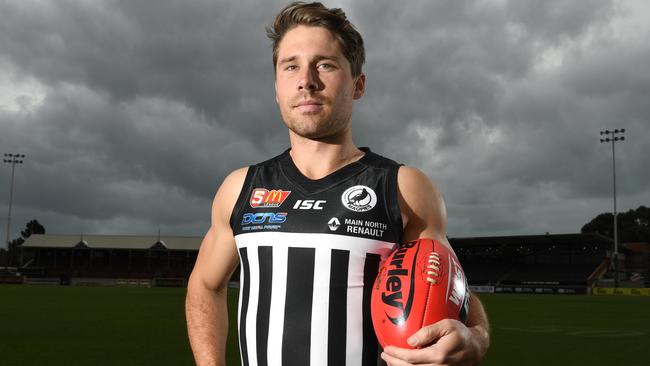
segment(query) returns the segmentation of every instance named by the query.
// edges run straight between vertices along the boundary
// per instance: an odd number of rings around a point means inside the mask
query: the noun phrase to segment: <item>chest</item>
[[[243,187],[238,204],[231,220],[234,235],[259,232],[310,233],[333,234],[396,243],[401,227],[396,227],[391,214],[395,209],[396,203],[389,199],[389,176],[381,169],[366,169],[350,177],[325,184],[300,184],[287,177],[281,169],[257,168]]]

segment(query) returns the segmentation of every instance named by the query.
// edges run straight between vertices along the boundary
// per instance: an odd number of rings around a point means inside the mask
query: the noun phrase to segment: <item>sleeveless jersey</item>
[[[321,179],[311,180],[305,177],[293,163],[288,150],[273,159],[250,167],[230,220],[240,257],[241,263],[238,325],[242,365],[247,366],[345,366],[362,366],[384,364],[378,356],[380,351],[370,318],[370,294],[381,260],[402,237],[402,222],[397,199],[397,172],[400,165],[363,148],[365,156]]]

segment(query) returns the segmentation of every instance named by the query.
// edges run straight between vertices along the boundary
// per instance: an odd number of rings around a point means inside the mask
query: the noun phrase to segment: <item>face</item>
[[[352,77],[350,64],[341,51],[339,43],[327,29],[320,27],[297,26],[285,34],[279,45],[275,84],[276,98],[283,119],[292,134],[311,139],[321,139],[341,134],[350,128],[353,101],[360,98],[364,92],[365,76],[362,74],[356,78]]]

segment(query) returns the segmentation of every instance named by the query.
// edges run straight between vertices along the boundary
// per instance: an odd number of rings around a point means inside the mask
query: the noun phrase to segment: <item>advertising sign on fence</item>
[[[616,295],[637,296],[650,296],[650,288],[612,288],[598,287],[594,287],[591,291],[593,295]]]

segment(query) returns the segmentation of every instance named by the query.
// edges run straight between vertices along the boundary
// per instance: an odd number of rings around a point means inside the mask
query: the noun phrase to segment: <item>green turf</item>
[[[650,297],[567,295],[529,295],[483,294],[481,298],[487,310],[492,326],[492,344],[485,365],[650,365]]]
[[[163,288],[77,287],[0,285],[0,365],[95,365],[192,365],[193,361],[187,338],[184,313],[185,289]],[[650,297],[555,295],[499,295],[481,295],[492,324],[492,346],[483,365],[650,365]],[[229,339],[228,365],[238,365],[238,353],[236,339]],[[233,315],[236,308],[236,294],[233,290],[229,300]],[[234,315],[231,319],[231,334],[237,331]]]
[[[0,289],[0,329],[5,329],[0,346],[0,364],[5,365],[188,365],[193,362],[187,341],[184,316],[184,289],[152,288],[33,286],[2,285]]]

